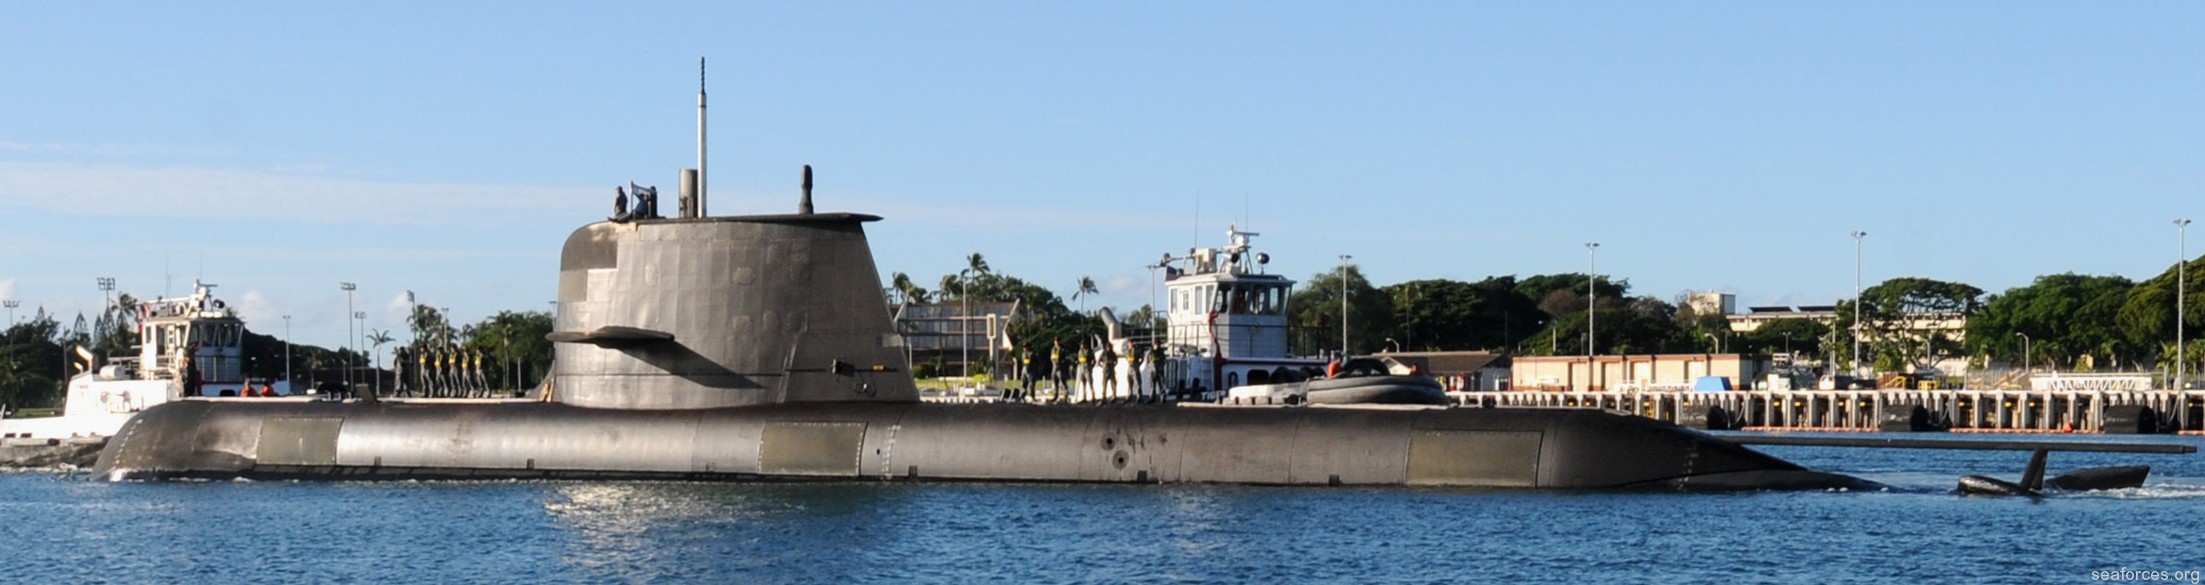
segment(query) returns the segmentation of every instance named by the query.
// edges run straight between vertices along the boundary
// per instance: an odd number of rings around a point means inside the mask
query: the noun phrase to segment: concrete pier
[[[2133,390],[2082,391],[1881,389],[1877,390],[1680,392],[1676,391],[1522,391],[1446,393],[1457,408],[1580,408],[1616,411],[1703,429],[1838,432],[1864,432],[1925,430],[1996,433],[2101,433],[2174,432],[2205,435],[2205,391]],[[933,403],[989,403],[1001,401],[997,396],[943,396],[922,396],[923,401]],[[2141,429],[2137,417],[2150,414],[2153,430]],[[1289,406],[1284,404],[1225,402],[1236,406]],[[2108,410],[2113,410],[2117,430],[2108,430]],[[1709,420],[1711,408],[1720,408],[1720,420]],[[1050,402],[1044,390],[1042,402]]]
[[[1665,391],[1554,392],[1538,391],[1448,393],[1458,406],[1488,408],[1591,408],[1619,411],[1693,427],[1709,428],[1709,407],[1721,408],[1721,428],[1756,430],[1859,431],[1897,430],[1886,424],[1888,417],[1903,416],[1918,405],[1931,423],[1955,432],[2105,432],[2109,408],[2115,410],[2117,423],[2129,424],[2139,405],[2156,417],[2162,429],[2185,432],[2205,432],[2205,391],[2140,390],[2134,391],[2063,392],[2013,390],[1912,390],[1890,389],[1839,391],[1733,391],[1700,393]]]

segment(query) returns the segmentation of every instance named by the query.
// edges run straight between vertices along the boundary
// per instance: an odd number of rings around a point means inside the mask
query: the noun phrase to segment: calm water
[[[0,580],[31,583],[116,582],[726,582],[759,583],[901,582],[1080,583],[1161,582],[1650,582],[1687,583],[2092,582],[2092,570],[2205,571],[2205,455],[2053,454],[2051,470],[2128,463],[2154,464],[2152,484],[2142,489],[2032,500],[1959,497],[1948,492],[1959,473],[2018,478],[2026,453],[1766,448],[1769,452],[1820,468],[1851,472],[1901,486],[1884,493],[1757,493],[1714,495],[1390,489],[1296,489],[1202,486],[908,485],[763,485],[539,482],[106,484],[48,473],[0,473]],[[2157,437],[2142,440],[2199,444],[2198,438]]]

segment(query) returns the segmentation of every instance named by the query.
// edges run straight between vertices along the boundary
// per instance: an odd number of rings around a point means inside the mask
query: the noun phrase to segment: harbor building
[[[1019,303],[1015,301],[986,301],[894,304],[890,307],[895,329],[902,337],[913,367],[929,369],[934,377],[964,375],[968,359],[973,373],[1001,371],[1004,360],[1009,360],[1014,341],[1009,332],[1012,324],[1026,316]]]
[[[1776,370],[1770,356],[1747,354],[1638,354],[1585,356],[1520,356],[1513,359],[1511,390],[1527,391],[1689,391],[1703,377],[1721,378],[1732,389],[1749,388]]]
[[[1768,324],[1785,319],[1803,319],[1834,327],[1839,317],[1837,305],[1803,305],[1799,306],[1750,306],[1745,313],[1725,312],[1731,332],[1741,334],[1750,333]],[[1955,312],[1929,312],[1904,315],[1895,322],[1889,324],[1893,330],[1919,340],[1939,336],[1956,342],[1964,341],[1967,314]]]

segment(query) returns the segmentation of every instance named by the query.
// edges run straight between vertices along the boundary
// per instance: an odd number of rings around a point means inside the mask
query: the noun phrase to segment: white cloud
[[[91,156],[105,157],[166,156],[180,156],[203,157],[222,156],[228,153],[211,148],[133,144],[105,145],[92,145],[49,143],[28,143],[0,141],[0,151],[31,155]]]
[[[287,220],[432,225],[492,221],[542,213],[571,214],[594,208],[601,198],[596,189],[560,187],[383,182],[329,177],[300,172],[275,172],[187,167],[148,167],[100,164],[0,163],[0,206],[59,212],[161,217]]]
[[[257,289],[249,289],[236,299],[232,306],[237,315],[247,323],[249,328],[281,337],[284,311]]]
[[[395,331],[410,330],[406,324],[415,301],[408,298],[410,291],[402,291],[396,294],[384,305],[380,320],[385,328]]]

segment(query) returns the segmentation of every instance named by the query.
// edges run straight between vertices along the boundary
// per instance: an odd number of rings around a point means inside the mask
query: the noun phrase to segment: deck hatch
[[[839,476],[858,476],[867,422],[773,422],[765,426],[760,444],[760,473],[767,475]]]
[[[332,417],[300,418],[278,417],[265,420],[261,426],[255,459],[258,464],[275,465],[334,465],[336,456],[336,445],[344,419]]]
[[[1536,487],[1543,433],[1532,431],[1477,431],[1419,430],[1412,433],[1408,467],[1408,483],[1412,485],[1440,485],[1518,487]]]

